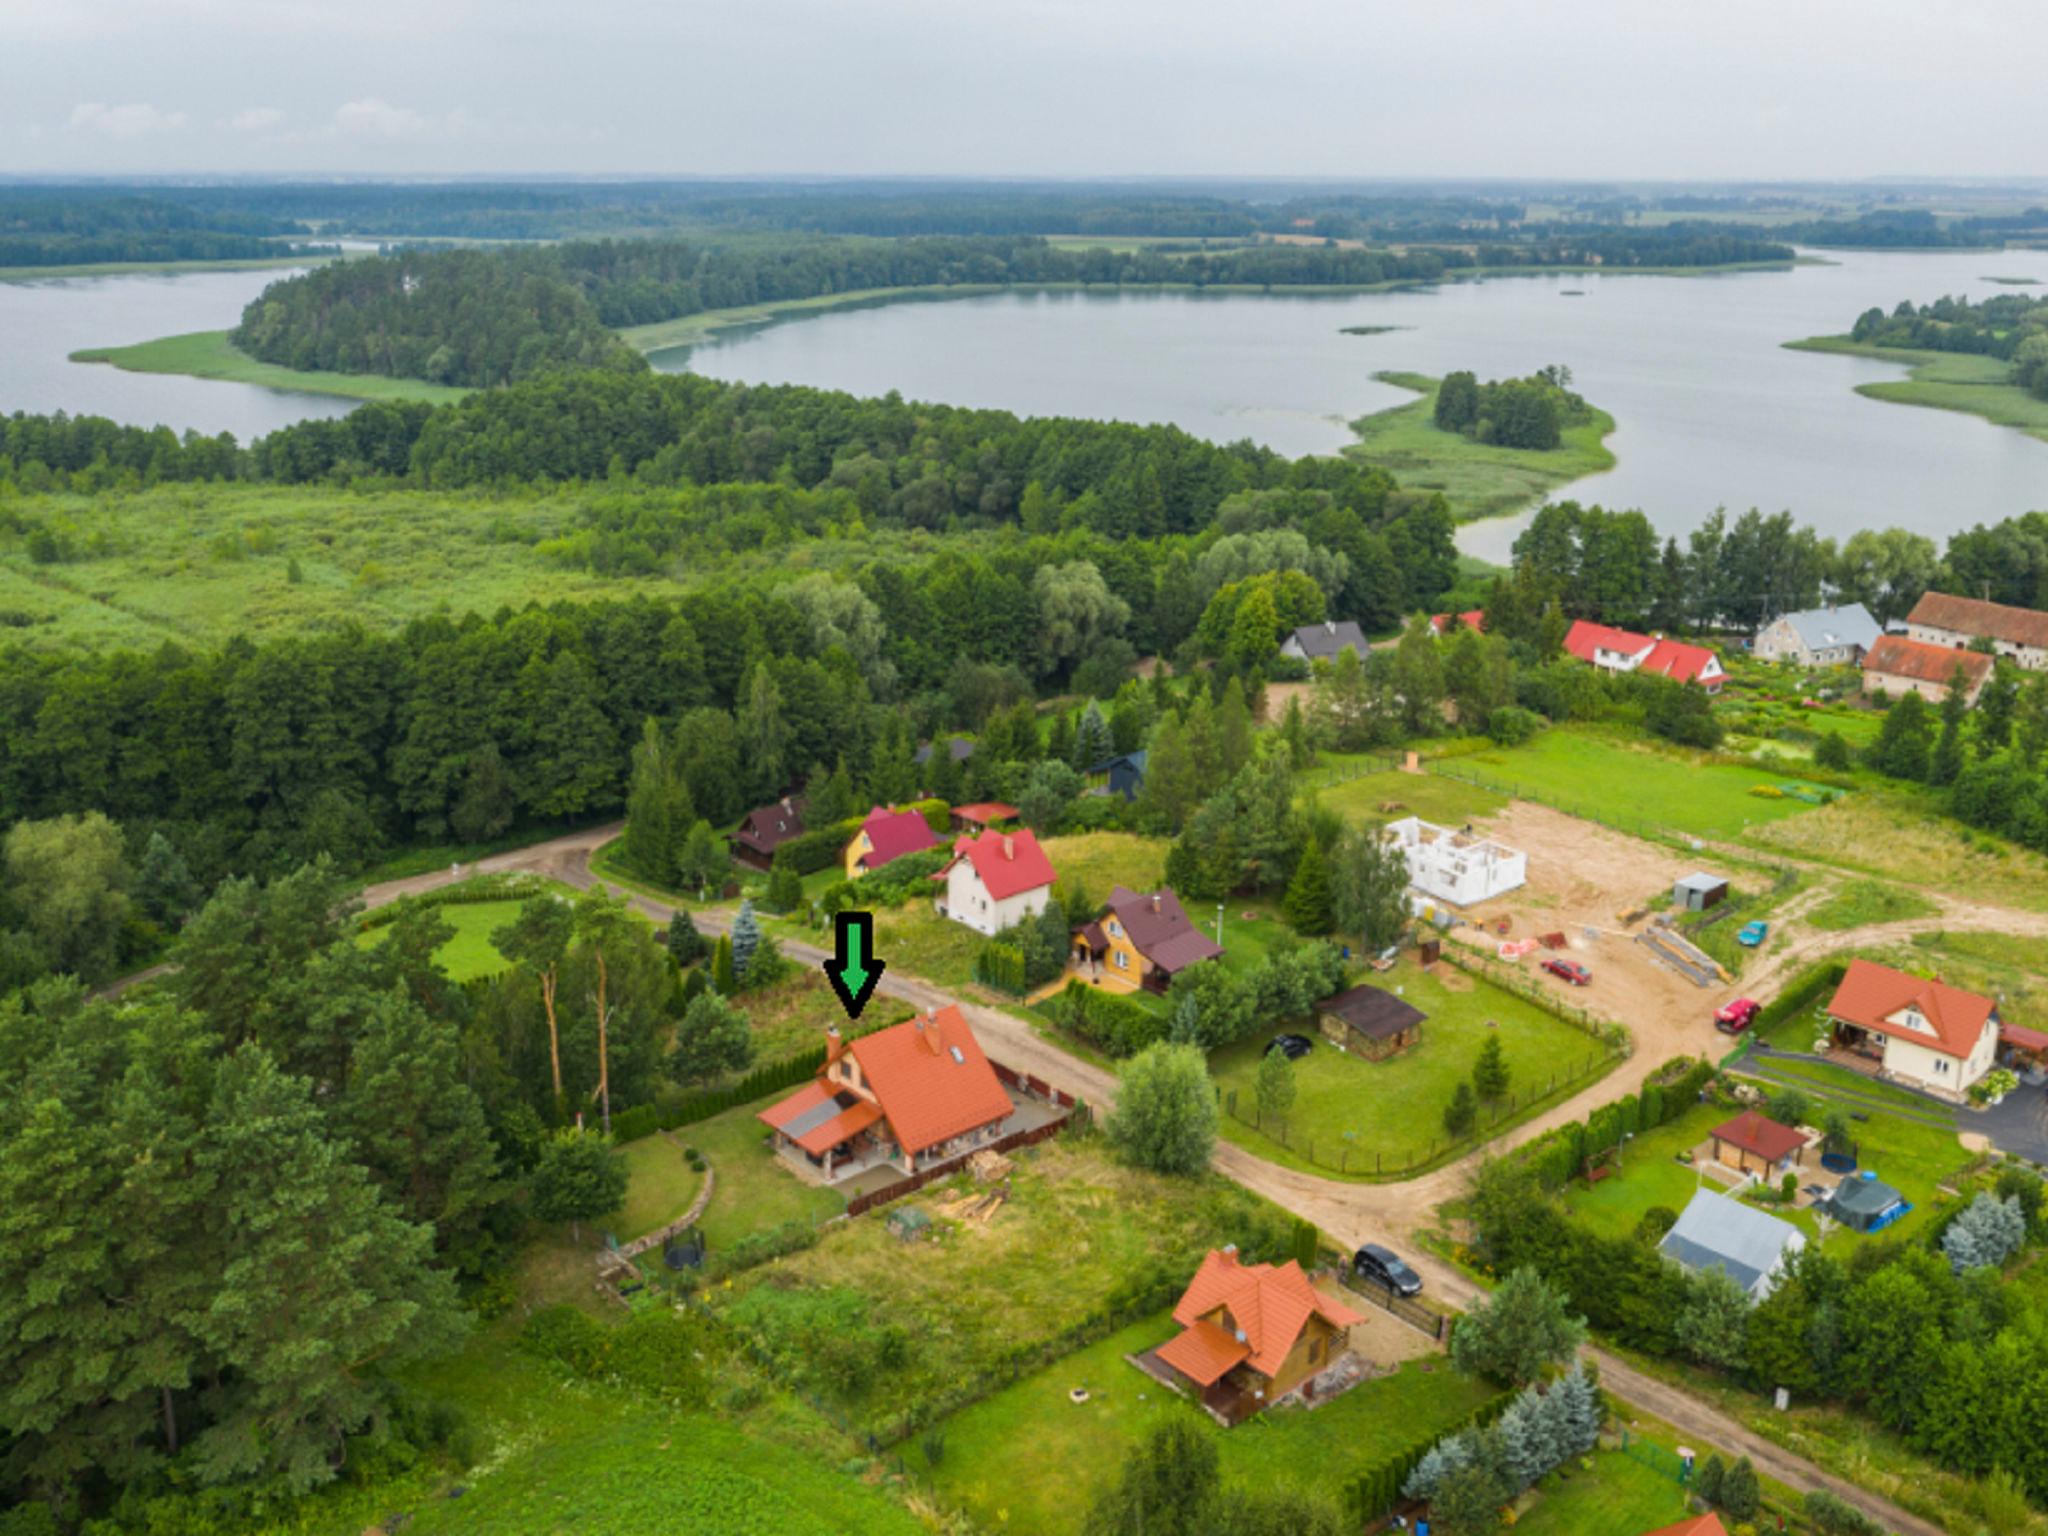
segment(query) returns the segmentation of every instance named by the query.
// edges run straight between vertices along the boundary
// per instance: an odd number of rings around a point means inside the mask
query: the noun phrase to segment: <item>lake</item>
[[[69,353],[88,347],[132,344],[164,336],[232,327],[248,302],[292,269],[275,269],[0,281],[0,412],[96,414],[133,424],[234,433],[242,442],[304,418],[344,415],[356,403],[337,397],[279,391],[242,383],[126,372],[109,365],[71,363]]]
[[[1214,440],[1251,438],[1290,454],[1336,451],[1351,439],[1349,420],[1414,398],[1371,377],[1378,370],[1513,376],[1556,362],[1572,368],[1577,390],[1615,417],[1617,469],[1559,494],[1645,511],[1660,530],[1682,534],[1715,508],[1785,510],[1838,540],[1860,528],[1898,525],[1936,536],[2048,504],[2048,443],[1967,415],[1869,400],[1852,392],[1857,383],[1903,377],[1904,369],[1871,360],[1784,351],[1782,341],[1844,331],[1869,306],[2016,291],[1985,282],[1984,275],[2048,277],[2048,250],[1946,253],[1826,253],[1827,265],[1692,278],[1581,274],[1504,278],[1411,291],[1347,296],[1019,293],[881,305],[780,322],[655,357],[656,366],[751,382],[787,382],[1020,411],[1173,423]],[[1461,529],[1461,545],[1484,558],[1503,560],[1523,519],[1495,519]],[[1376,336],[1344,335],[1346,326],[1399,326]]]

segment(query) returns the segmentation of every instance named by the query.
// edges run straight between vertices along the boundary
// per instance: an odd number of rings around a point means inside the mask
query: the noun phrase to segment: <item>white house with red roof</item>
[[[814,1081],[756,1117],[772,1129],[777,1151],[830,1184],[885,1163],[910,1174],[962,1156],[1001,1137],[1016,1108],[957,1005],[949,1005],[847,1043],[834,1025],[827,1033],[827,1056]]]
[[[1719,691],[1726,675],[1717,655],[1711,649],[1658,636],[1641,634],[1583,620],[1574,621],[1563,642],[1566,652],[1599,668],[1614,672],[1643,672],[1701,686],[1710,693]]]
[[[1228,1425],[1236,1423],[1312,1381],[1349,1350],[1349,1329],[1364,1318],[1316,1288],[1294,1260],[1282,1265],[1242,1263],[1234,1246],[1209,1252],[1172,1313],[1182,1332],[1157,1348],[1152,1357],[1199,1389],[1203,1406]]]
[[[1862,959],[1853,959],[1827,1008],[1837,1041],[1848,1051],[1879,1063],[1882,1076],[1958,1101],[1993,1067],[2002,1025],[1994,999]]]
[[[1011,832],[989,830],[974,838],[962,837],[954,842],[952,860],[933,878],[944,885],[944,893],[935,903],[938,914],[990,936],[1045,911],[1056,878],[1050,859],[1028,827]]]

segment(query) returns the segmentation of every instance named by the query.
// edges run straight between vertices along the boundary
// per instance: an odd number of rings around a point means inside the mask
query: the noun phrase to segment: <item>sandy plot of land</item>
[[[1634,1034],[1639,1054],[1659,1061],[1678,1054],[1718,1054],[1727,1044],[1712,1026],[1712,1011],[1741,992],[1734,984],[1703,988],[1654,959],[1633,937],[1649,924],[1646,918],[1624,927],[1622,920],[1682,876],[1698,871],[1727,875],[1708,858],[1690,858],[1530,803],[1517,801],[1479,825],[1488,837],[1528,854],[1528,883],[1522,888],[1469,909],[1467,916],[1491,929],[1507,918],[1511,940],[1560,931],[1567,935],[1570,955],[1593,973],[1590,987],[1576,989],[1538,969],[1545,950],[1515,962],[1533,981],[1556,990],[1561,999],[1626,1024]]]

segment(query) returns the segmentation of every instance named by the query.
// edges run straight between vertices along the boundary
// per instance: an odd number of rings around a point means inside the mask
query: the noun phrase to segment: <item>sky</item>
[[[0,174],[197,173],[1394,177],[1827,180],[1882,176],[2037,176],[2048,171],[2048,92],[2041,80],[2037,0],[1551,0],[636,0],[0,0]]]

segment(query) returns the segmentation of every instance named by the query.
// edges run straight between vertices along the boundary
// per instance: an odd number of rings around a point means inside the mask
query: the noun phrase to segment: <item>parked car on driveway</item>
[[[1715,1021],[1717,1029],[1726,1034],[1740,1034],[1752,1024],[1761,1011],[1761,1005],[1752,999],[1738,998],[1716,1010]]]
[[[1283,1053],[1290,1060],[1298,1060],[1309,1054],[1313,1048],[1312,1039],[1299,1034],[1288,1033],[1275,1036],[1266,1047],[1264,1053],[1269,1055],[1276,1051]]]
[[[1561,957],[1549,957],[1542,962],[1542,969],[1558,977],[1571,985],[1583,987],[1589,985],[1591,979],[1589,971],[1580,963]]]
[[[1367,1244],[1356,1251],[1352,1265],[1355,1276],[1407,1297],[1418,1295],[1424,1287],[1421,1277],[1392,1251],[1379,1244]]]

